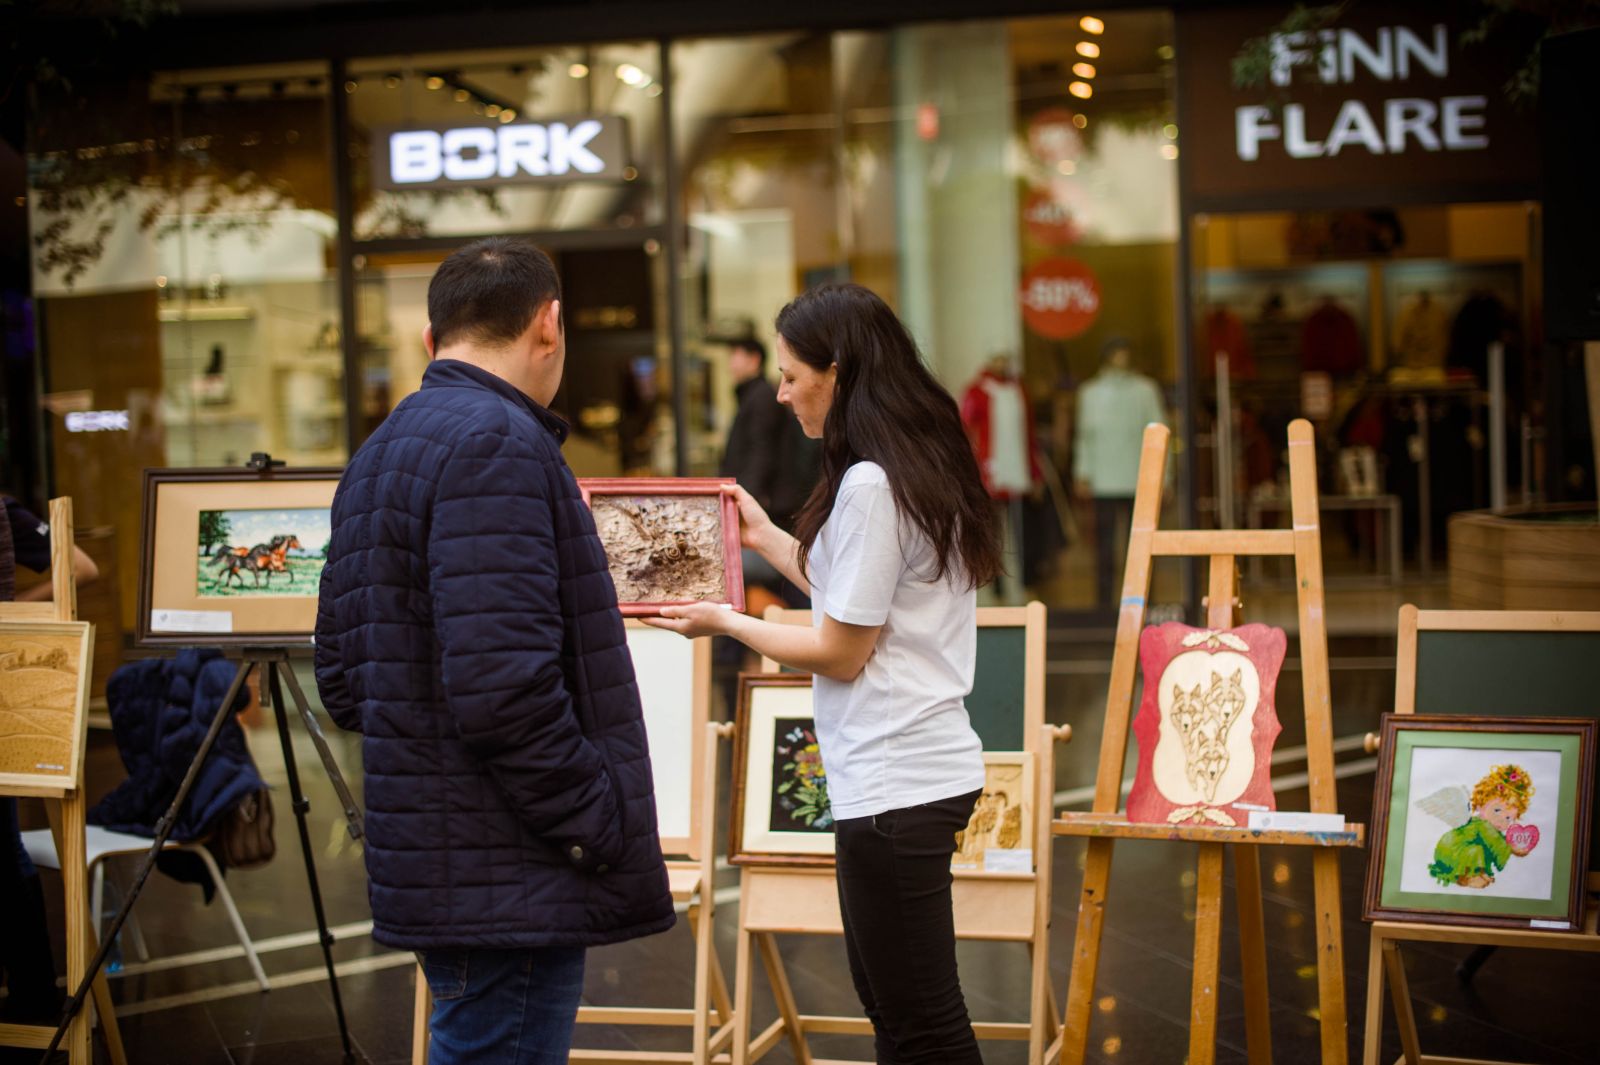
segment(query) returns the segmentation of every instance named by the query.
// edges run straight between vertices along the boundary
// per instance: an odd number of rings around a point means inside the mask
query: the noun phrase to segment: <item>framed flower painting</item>
[[[730,861],[736,864],[826,865],[832,862],[834,851],[833,818],[824,766],[812,715],[812,678],[807,674],[748,674],[740,678],[734,758]]]

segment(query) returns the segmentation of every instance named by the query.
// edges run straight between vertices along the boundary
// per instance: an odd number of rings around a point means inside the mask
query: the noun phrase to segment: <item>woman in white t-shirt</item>
[[[667,609],[657,625],[691,636],[725,633],[786,666],[815,673],[814,714],[835,823],[838,885],[850,971],[867,1015],[873,1021],[879,1063],[981,1063],[958,979],[951,900],[950,860],[985,780],[981,748],[963,703],[973,684],[976,647],[976,588],[994,579],[1001,565],[988,498],[955,402],[926,369],[907,330],[881,298],[859,285],[820,286],[793,300],[777,317],[781,402],[791,407],[808,436],[822,439],[822,478],[787,535],[744,490],[736,489],[745,543],[813,597],[813,628],[773,624],[707,604]]]

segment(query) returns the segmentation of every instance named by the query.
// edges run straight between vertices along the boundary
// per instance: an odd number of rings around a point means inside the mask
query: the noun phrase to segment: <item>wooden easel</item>
[[[0,782],[0,795],[43,798],[60,862],[65,901],[66,975],[68,990],[78,987],[97,948],[97,929],[90,927],[86,851],[86,800],[83,784],[83,765],[88,716],[83,699],[77,706],[77,758],[67,784],[35,785]],[[71,498],[50,500],[52,602],[43,603],[0,603],[0,624],[75,622],[77,600],[74,567],[74,528]],[[103,1037],[112,1065],[125,1065],[126,1058],[104,972],[97,975],[91,987]],[[73,1018],[63,1043],[71,1065],[90,1065],[92,1059],[90,1043],[91,1017],[87,1008]],[[55,1026],[0,1024],[0,1045],[45,1050],[54,1034]],[[86,656],[79,669],[92,670],[92,656]],[[90,625],[89,646],[94,642]]]
[[[1384,920],[1372,921],[1363,1052],[1363,1065],[1376,1065],[1381,1049],[1383,994],[1387,979],[1403,1050],[1399,1061],[1408,1065],[1508,1065],[1497,1061],[1440,1057],[1422,1053],[1401,948],[1403,942],[1444,942],[1486,946],[1568,951],[1600,955],[1600,906],[1593,897],[1600,892],[1600,873],[1590,870],[1586,883],[1588,898],[1580,932],[1566,932],[1484,927],[1465,927]],[[1521,633],[1600,632],[1600,612],[1486,611],[1421,611],[1409,604],[1400,609],[1396,669],[1395,713],[1417,713],[1418,632],[1488,632]],[[1368,752],[1377,750],[1376,737],[1368,734]]]
[[[1024,747],[1034,758],[1033,872],[1002,873],[956,870],[952,900],[958,939],[1025,943],[1031,952],[1028,1022],[973,1022],[977,1038],[1028,1041],[1030,1065],[1043,1062],[1046,1043],[1056,1038],[1060,1025],[1047,968],[1051,884],[1049,811],[1053,809],[1055,741],[1070,739],[1070,726],[1054,727],[1044,724],[1045,607],[1037,602],[1024,607],[979,609],[979,626],[1019,626],[1025,629]],[[750,1065],[787,1038],[798,1065],[843,1065],[812,1056],[807,1037],[813,1034],[871,1035],[872,1027],[866,1018],[801,1014],[775,938],[778,934],[843,935],[833,868],[746,864],[742,869],[734,999],[735,1031],[731,1065]],[[758,952],[780,1015],[757,1035],[751,1032],[755,956]],[[810,624],[810,611],[769,608],[764,618],[781,623]],[[766,659],[763,671],[776,672],[777,664]]]
[[[661,836],[662,853],[675,857],[666,862],[673,903],[684,905],[694,944],[692,1005],[688,1007],[579,1007],[577,1024],[691,1028],[690,1049],[683,1051],[653,1051],[644,1056],[649,1060],[707,1065],[717,1060],[725,1061],[735,1026],[728,985],[714,944],[716,787],[719,743],[733,736],[732,724],[710,722],[711,640],[704,637],[693,642],[692,732],[703,739],[692,747],[691,767],[693,824],[687,836]],[[432,999],[420,966],[416,972],[414,1011],[413,1065],[426,1065]],[[642,1059],[639,1052],[574,1048],[568,1060],[603,1065],[634,1065]],[[644,626],[629,620],[629,628]]]
[[[1241,827],[1132,824],[1119,811],[1124,762],[1153,557],[1209,558],[1207,625],[1216,630],[1234,626],[1238,556],[1275,555],[1295,558],[1311,812],[1337,812],[1314,443],[1311,424],[1302,418],[1289,426],[1292,530],[1161,531],[1157,528],[1170,431],[1155,423],[1145,429],[1092,812],[1060,815],[1053,826],[1055,834],[1089,839],[1060,1050],[1061,1062],[1079,1065],[1085,1057],[1115,841],[1121,839],[1169,840],[1199,845],[1188,1065],[1207,1065],[1214,1061],[1225,847],[1231,846],[1235,863],[1249,1059],[1253,1064],[1271,1061],[1266,956],[1258,844],[1299,845],[1313,848],[1322,1062],[1343,1064],[1348,1058],[1337,847],[1361,847],[1365,826],[1349,824],[1344,832],[1259,831]]]

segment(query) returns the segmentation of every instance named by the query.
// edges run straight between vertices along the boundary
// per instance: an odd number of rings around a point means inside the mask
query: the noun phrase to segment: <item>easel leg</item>
[[[429,1047],[429,1023],[432,1007],[431,994],[421,964],[415,966],[414,1023],[412,1049],[412,1065],[426,1065]]]
[[[1370,942],[1363,1055],[1363,1065],[1377,1065],[1381,1047],[1384,976],[1383,944],[1377,929],[1373,927],[1370,938]]]
[[[1053,1037],[1052,1024],[1046,1019],[1055,1013],[1048,978],[1048,931],[1044,930],[1039,936],[1046,942],[1034,942],[1029,945],[1031,966],[1029,1019],[1031,1023],[1028,1047],[1028,1065],[1041,1065],[1045,1043]]]
[[[686,914],[695,944],[695,960],[693,984],[693,1005],[694,1017],[691,1048],[694,1065],[707,1065],[707,1047],[709,1040],[709,1008],[708,996],[710,954],[713,949],[711,938],[712,922],[703,915],[700,904],[691,904]],[[711,889],[710,884],[702,882],[700,889],[703,897],[707,897]]]
[[[1317,912],[1318,977],[1322,1059],[1324,1065],[1345,1065],[1348,1061],[1348,1028],[1345,992],[1340,899],[1339,855],[1337,849],[1317,848],[1313,850],[1314,896]]]
[[[59,801],[49,799],[45,803],[59,858],[63,883],[66,942],[66,983],[69,988],[79,987],[87,970],[91,952],[87,889],[86,828],[84,798],[81,791],[75,791]],[[90,1042],[90,1021],[87,1011],[80,1010],[70,1023],[64,1043],[70,1065],[88,1065],[92,1062]],[[102,1024],[115,1024],[115,1013],[102,1020]]]
[[[772,933],[755,933],[756,943],[760,950],[779,1013],[785,1021],[785,1026],[797,1065],[814,1065],[796,1002]]]
[[[1242,977],[1244,986],[1247,1045],[1251,1065],[1269,1065],[1272,1060],[1269,999],[1259,852],[1255,846],[1239,845],[1231,848],[1234,860],[1241,954]]]
[[[1385,940],[1382,945],[1383,961],[1386,969],[1398,1026],[1404,1059],[1407,1065],[1420,1065],[1422,1058],[1409,989],[1403,960],[1398,943],[1392,940]]]
[[[332,955],[333,935],[328,929],[307,821],[309,806],[301,787],[279,679],[279,670],[291,668],[286,660],[269,660],[264,663],[287,777],[300,840],[304,865],[342,1045],[345,1061],[353,1060],[354,1055]]]
[[[751,954],[751,942],[754,934],[745,930],[742,919],[738,932],[736,950],[734,1003],[735,1025],[731,1065],[749,1065],[752,1021],[751,1011],[753,995],[753,960]],[[745,905],[741,899],[741,910]]]
[[[1085,868],[1073,947],[1073,957],[1063,1022],[1066,1032],[1062,1046],[1061,1060],[1064,1065],[1081,1065],[1085,1057],[1104,918],[1104,911],[1113,851],[1113,840],[1095,838],[1088,841]]]
[[[1188,1065],[1211,1065],[1215,1057],[1217,1001],[1222,900],[1223,844],[1206,843],[1199,845],[1193,979],[1191,995],[1190,1034]]]

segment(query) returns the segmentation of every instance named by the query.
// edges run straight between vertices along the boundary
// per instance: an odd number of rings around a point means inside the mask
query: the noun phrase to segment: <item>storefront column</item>
[[[1014,108],[1006,27],[1003,23],[908,27],[894,31],[894,59],[901,313],[945,386],[959,390],[993,354],[1019,357],[1021,340],[1016,288],[1019,274],[1018,222],[1015,181],[1010,163]]]

